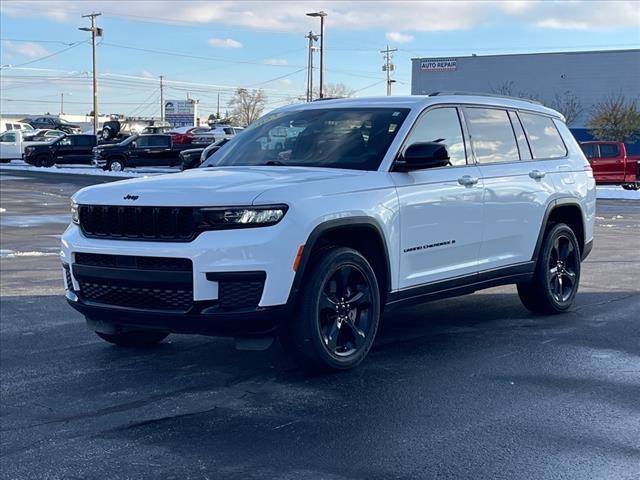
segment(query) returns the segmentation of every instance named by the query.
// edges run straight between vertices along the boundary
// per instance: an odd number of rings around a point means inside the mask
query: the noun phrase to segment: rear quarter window
[[[519,115],[528,138],[534,159],[546,159],[561,158],[566,156],[568,152],[560,134],[552,119],[542,115],[520,112]]]

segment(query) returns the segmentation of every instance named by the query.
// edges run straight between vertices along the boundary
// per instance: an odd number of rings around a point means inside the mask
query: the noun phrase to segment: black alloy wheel
[[[571,298],[577,285],[577,274],[579,266],[579,257],[572,241],[567,234],[560,234],[554,239],[549,257],[548,266],[548,280],[551,293],[555,300],[559,303],[565,303]]]
[[[344,370],[353,368],[362,362],[373,345],[381,315],[381,303],[379,287],[375,272],[366,258],[356,250],[345,247],[328,247],[314,253],[303,279],[294,315],[283,323],[280,338],[283,347],[305,366],[317,370]]]
[[[318,313],[318,320],[322,341],[330,353],[339,357],[347,357],[357,352],[365,343],[367,336],[371,333],[372,319],[371,305],[372,301],[371,290],[365,275],[356,264],[341,264],[327,280],[319,298]]]
[[[518,294],[524,306],[533,313],[540,314],[555,314],[567,311],[573,303],[579,286],[581,263],[581,251],[574,232],[568,225],[560,223],[548,227],[537,261],[533,277],[530,281],[517,284]]]

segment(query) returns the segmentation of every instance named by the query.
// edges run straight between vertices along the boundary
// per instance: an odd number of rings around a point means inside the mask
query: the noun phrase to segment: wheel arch
[[[293,305],[299,293],[305,274],[309,269],[317,252],[325,248],[333,246],[344,246],[353,248],[361,253],[371,264],[379,283],[381,306],[384,306],[391,288],[391,269],[388,245],[382,228],[376,220],[370,217],[360,216],[326,221],[315,227],[309,235],[304,247],[289,296],[288,304]],[[365,237],[361,234],[367,234],[374,235]]]
[[[559,223],[566,223],[575,233],[583,260],[589,252],[588,244],[586,246],[585,229],[585,220],[583,211],[578,200],[574,198],[559,198],[550,202],[545,212],[533,254],[532,260],[536,261],[540,252],[545,235],[549,228],[553,225]]]

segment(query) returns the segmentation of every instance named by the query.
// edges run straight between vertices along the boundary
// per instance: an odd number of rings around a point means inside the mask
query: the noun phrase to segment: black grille
[[[229,310],[247,308],[257,308],[262,295],[264,284],[263,280],[255,281],[223,281],[219,282],[219,304],[221,309]]]
[[[197,209],[190,207],[109,206],[81,205],[79,209],[80,226],[85,236],[93,238],[126,239],[183,242],[188,242],[195,238],[199,232],[197,216]]]
[[[114,268],[149,270],[180,271],[191,271],[192,267],[191,260],[183,258],[151,257],[100,254],[84,253],[79,252],[75,254],[75,263],[83,265]]]
[[[191,308],[193,301],[193,288],[187,289],[157,288],[143,288],[92,283],[80,281],[80,289],[83,299],[97,303],[131,308],[185,312]]]

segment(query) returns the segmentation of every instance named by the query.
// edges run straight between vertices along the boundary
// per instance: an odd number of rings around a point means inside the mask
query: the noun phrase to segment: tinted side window
[[[532,159],[531,151],[526,138],[524,131],[517,114],[514,112],[510,111],[509,115],[513,128],[516,138],[521,160],[528,160]]]
[[[427,142],[435,142],[440,143],[446,146],[450,159],[450,165],[466,165],[466,155],[460,120],[458,114],[457,109],[453,107],[443,107],[434,109],[429,111],[423,116],[417,120],[414,128],[407,138],[405,145],[409,146],[414,143]]]
[[[62,138],[58,143],[59,146],[68,146],[73,145],[72,138],[73,137],[66,137]]]
[[[17,140],[17,134],[12,132],[7,132],[0,136],[0,142],[5,143],[9,143],[16,142]]]
[[[489,163],[515,161],[519,160],[519,154],[513,129],[507,111],[503,110],[486,108],[466,108],[465,112],[475,156],[479,163]]]
[[[155,137],[151,137],[151,140],[150,145],[156,147],[169,147],[170,145],[170,139],[166,137],[162,136],[153,136]]]
[[[92,146],[92,141],[90,137],[88,136],[78,136],[80,137],[75,137],[75,145],[82,146]]]
[[[618,146],[614,144],[600,144],[600,157],[605,158],[607,158],[618,157],[620,154]]]
[[[138,137],[135,141],[137,149],[138,148],[142,148],[151,146],[150,145],[150,137],[146,136],[140,136],[142,137]]]
[[[580,146],[586,158],[596,158],[597,156],[597,149],[595,144],[581,144]]]
[[[5,124],[6,130],[11,130],[13,129],[13,125],[8,123]]]
[[[567,155],[567,151],[562,139],[552,119],[541,115],[520,112],[520,117],[529,140],[530,145],[535,159],[561,158]]]

